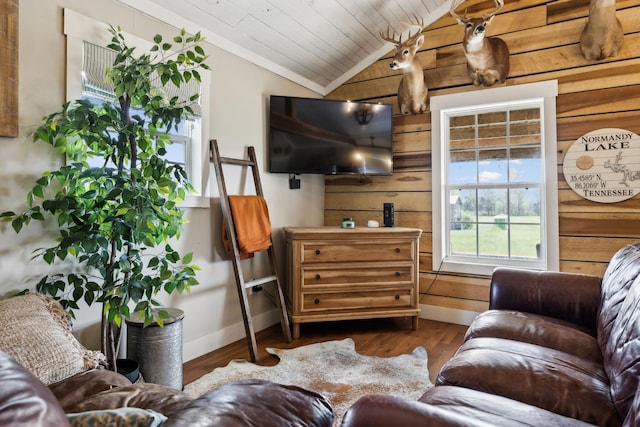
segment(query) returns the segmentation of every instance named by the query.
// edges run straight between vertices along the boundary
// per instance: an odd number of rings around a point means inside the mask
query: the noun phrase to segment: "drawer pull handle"
[[[395,248],[395,252],[398,253],[400,253],[400,248]]]
[[[400,277],[401,273],[399,272],[395,272],[395,276],[398,277]]]
[[[316,255],[320,255],[321,251],[318,249],[316,249],[315,252]]]
[[[315,277],[316,280],[319,280],[321,276],[318,274],[316,274]]]
[[[395,298],[397,300],[401,299],[400,298],[400,295],[397,295],[396,293]]]
[[[317,297],[314,301],[315,304],[319,304],[320,302],[320,301]]]

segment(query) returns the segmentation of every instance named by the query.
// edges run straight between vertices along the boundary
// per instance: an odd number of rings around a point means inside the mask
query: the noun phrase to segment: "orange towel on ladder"
[[[260,196],[228,196],[231,214],[235,225],[235,231],[241,259],[251,258],[254,252],[262,251],[271,247],[271,227],[266,200]],[[228,240],[226,229],[223,224],[223,243],[228,253],[232,254],[231,246]]]

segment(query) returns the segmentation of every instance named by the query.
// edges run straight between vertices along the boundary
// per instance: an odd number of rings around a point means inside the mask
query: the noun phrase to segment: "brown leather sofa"
[[[463,344],[439,372],[435,386],[426,391],[418,401],[409,401],[390,396],[373,395],[362,398],[351,407],[343,419],[343,426],[523,426],[576,426],[587,425],[610,426],[640,426],[640,244],[625,246],[613,256],[603,277],[568,273],[540,272],[500,268],[495,270],[491,278],[489,310],[479,315],[470,325]]]
[[[279,427],[284,425],[330,427],[334,421],[333,409],[328,399],[317,393],[305,389],[258,380],[239,381],[224,385],[195,398],[179,390],[152,383],[138,382],[133,384],[123,375],[103,368],[96,361],[103,359],[102,353],[85,349],[72,334],[68,316],[57,302],[39,294],[26,294],[0,301],[0,427],[26,426],[33,427],[132,425],[154,427],[161,426],[266,426]]]
[[[161,425],[165,427],[190,426],[227,426],[232,427],[265,426],[278,427],[287,425],[331,427],[334,417],[330,402],[323,396],[301,388],[277,384],[261,380],[249,380],[230,383],[217,388],[197,398],[191,397],[178,390],[150,383],[131,384],[127,379],[109,370],[94,369],[47,387],[32,374],[4,352],[0,352],[0,425],[4,427],[65,427],[71,425]]]

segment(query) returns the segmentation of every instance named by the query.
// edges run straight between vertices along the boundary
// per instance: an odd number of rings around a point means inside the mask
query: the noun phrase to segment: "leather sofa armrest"
[[[66,414],[51,391],[37,378],[29,371],[6,353],[0,350],[0,426],[7,427],[17,427],[26,426],[35,427],[58,426],[69,426]]]
[[[343,418],[341,427],[359,427],[418,426],[443,427],[466,427],[470,426],[487,427],[492,425],[477,419],[453,412],[445,408],[418,401],[414,401],[387,395],[368,395],[359,399],[348,409]]]
[[[513,310],[548,316],[578,324],[588,329],[595,335],[597,316],[600,298],[601,277],[583,274],[543,271],[535,271],[501,267],[495,269],[491,277],[490,292],[490,309]]]
[[[250,426],[271,427],[289,426],[304,427],[331,427],[334,420],[334,410],[328,398],[313,391],[290,385],[285,385],[258,379],[250,379],[227,383],[203,394],[181,409],[169,415],[162,427]]]

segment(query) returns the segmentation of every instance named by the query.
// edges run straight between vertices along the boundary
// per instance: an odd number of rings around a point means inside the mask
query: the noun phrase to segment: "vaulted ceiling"
[[[319,93],[325,95],[374,62],[394,47],[379,37],[380,31],[386,31],[388,25],[400,33],[407,33],[411,30],[407,24],[415,22],[416,17],[423,20],[425,27],[449,11],[450,0],[118,0],[156,18],[193,33],[199,31],[212,43],[243,58]]]

